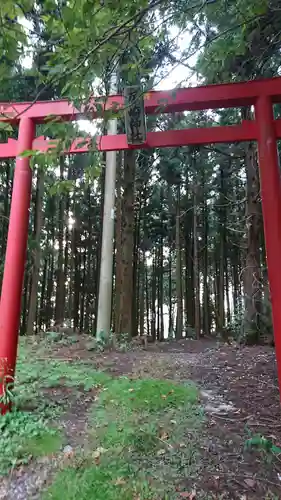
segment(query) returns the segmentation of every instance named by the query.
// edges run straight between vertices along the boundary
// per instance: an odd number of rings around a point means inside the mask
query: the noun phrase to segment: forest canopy
[[[273,336],[260,193],[257,151],[255,143],[238,144],[120,152],[117,156],[112,317],[111,328],[118,336],[125,333],[131,336],[144,333],[156,339],[223,335],[226,331],[243,342],[262,342]],[[0,7],[0,100],[8,102],[65,98],[79,107],[88,103],[92,96],[108,96],[114,78],[120,93],[129,85],[138,85],[142,92],[156,89],[272,77],[280,74],[281,12],[278,0],[175,0],[127,1],[99,0],[5,0]],[[36,157],[33,162],[34,180],[32,195],[28,248],[21,319],[21,333],[28,334],[49,330],[53,325],[66,324],[85,333],[96,334],[105,180],[105,156],[94,150],[84,155],[63,157],[58,149],[55,154]],[[243,118],[251,119],[252,109],[240,109],[162,114],[147,119],[149,131],[240,123]],[[1,260],[0,277],[2,281],[15,160],[1,161],[0,204],[0,244]],[[85,122],[77,125],[56,123],[37,126],[37,134],[60,138],[63,145],[78,134],[97,133],[86,105]],[[17,130],[0,123],[1,142],[17,134]],[[110,117],[101,115],[97,128],[104,132]],[[123,116],[118,116],[118,132],[124,129]],[[276,116],[281,110],[276,106]]]

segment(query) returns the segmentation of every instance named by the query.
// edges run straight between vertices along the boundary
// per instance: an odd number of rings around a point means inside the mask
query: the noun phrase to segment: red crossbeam
[[[233,126],[202,128],[195,128],[179,130],[173,130],[157,132],[151,132],[147,134],[147,142],[140,147],[148,149],[153,148],[176,147],[181,146],[236,142],[258,140],[256,122],[252,121],[243,121],[241,125]],[[138,149],[140,146],[129,146],[125,134],[120,135],[104,136],[96,138],[97,149],[101,151],[107,151],[133,149]],[[79,138],[74,141],[69,149],[65,151],[65,154],[87,153],[92,146],[92,138]],[[17,139],[9,139],[7,143],[0,144],[0,157],[4,159],[16,157],[17,151]],[[33,142],[33,149],[45,152],[56,146],[56,140],[49,141],[42,137],[38,137]],[[281,120],[276,120],[274,123],[277,138],[281,138]]]
[[[213,85],[178,89],[171,91],[152,91],[145,94],[144,98],[145,110],[146,114],[152,114],[162,112],[169,113],[179,111],[210,109],[238,107],[255,104],[258,97],[262,95],[270,97],[272,103],[281,102],[281,76],[277,78],[219,85]],[[0,103],[0,120],[4,120],[13,123],[19,121],[21,117],[28,117],[33,119],[37,123],[45,122],[47,116],[58,116],[65,120],[75,120],[84,116],[85,107],[80,110],[76,108],[66,100],[61,100],[57,101],[38,101],[34,103]],[[103,104],[100,98],[90,100],[87,108],[92,118],[96,118],[98,114],[96,107],[97,102],[105,109],[119,109],[123,107],[124,101],[121,95],[109,96]]]

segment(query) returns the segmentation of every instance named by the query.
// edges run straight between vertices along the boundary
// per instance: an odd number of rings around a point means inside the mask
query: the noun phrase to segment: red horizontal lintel
[[[179,111],[211,109],[237,107],[255,104],[257,98],[261,95],[268,95],[271,99],[273,103],[277,102],[281,102],[281,77],[277,77],[272,79],[267,79],[225,84],[194,87],[175,89],[171,91],[151,91],[146,93],[144,97],[145,109],[146,114],[151,114],[163,112],[168,113]],[[124,101],[122,95],[111,95],[103,102],[101,98],[91,99],[87,106],[79,110],[66,100],[48,101],[38,101],[34,103],[0,103],[0,120],[5,120],[9,122],[18,122],[22,116],[33,118],[38,123],[44,122],[47,116],[55,116],[59,117],[63,120],[75,120],[84,117],[84,111],[88,111],[92,119],[96,118],[98,114],[96,106],[98,102],[105,110],[114,109],[119,109],[123,107]]]
[[[243,142],[257,139],[257,129],[255,121],[245,121],[240,125],[228,126],[220,127],[196,128],[155,132],[148,132],[146,143],[139,146],[128,146],[126,134],[117,135],[96,137],[97,149],[101,151],[108,151],[117,150],[159,148],[220,143]],[[64,154],[77,154],[87,152],[92,146],[93,138],[79,138],[74,141],[72,145]],[[6,143],[0,145],[0,158],[12,158],[16,156],[17,152],[17,140],[11,139]],[[34,140],[33,145],[33,150],[39,150],[43,152],[56,147],[56,141],[53,140],[49,141],[43,137],[39,137]],[[281,121],[277,120],[275,126],[278,137],[281,137]]]

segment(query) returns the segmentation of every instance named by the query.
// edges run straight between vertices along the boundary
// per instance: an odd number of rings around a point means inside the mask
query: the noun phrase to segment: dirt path
[[[184,341],[149,347],[148,351],[141,350],[124,353],[111,353],[99,356],[93,355],[94,363],[100,368],[105,368],[113,374],[129,374],[134,377],[170,378],[182,381],[193,379],[201,389],[201,397],[207,417],[206,431],[202,445],[203,462],[201,474],[195,487],[200,491],[210,492],[213,498],[221,499],[225,498],[245,500],[257,499],[281,499],[281,457],[274,457],[267,451],[245,450],[245,442],[253,436],[260,435],[272,441],[274,445],[281,446],[281,412],[274,350],[269,347],[240,347],[214,343],[210,341]],[[81,343],[80,350],[72,348],[80,359],[85,359],[85,351]]]
[[[155,346],[150,346],[148,351],[138,350],[122,353],[97,354],[86,349],[83,338],[78,343],[65,347],[58,347],[54,354],[59,358],[83,360],[114,375],[126,374],[132,377],[144,377],[167,378],[183,381],[193,379],[200,388],[202,404],[205,408],[206,418],[205,432],[201,443],[202,467],[193,488],[197,493],[196,498],[212,499],[266,500],[281,499],[281,457],[274,457],[269,452],[245,450],[245,442],[249,437],[258,434],[271,439],[276,446],[281,446],[281,413],[276,375],[275,356],[273,349],[264,347],[242,348],[208,342],[186,341]],[[16,470],[0,489],[0,499],[27,500],[40,498],[39,491],[50,478],[55,465],[46,459],[37,463],[35,470],[29,467],[22,469],[20,475]],[[95,394],[87,393],[87,402],[82,394],[80,399],[71,402],[67,413],[61,423],[66,432],[67,444],[74,447],[82,445],[87,425],[87,410],[94,401]]]

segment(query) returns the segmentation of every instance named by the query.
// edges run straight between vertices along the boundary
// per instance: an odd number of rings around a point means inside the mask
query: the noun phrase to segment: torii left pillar
[[[7,383],[12,383],[14,379],[17,352],[19,324],[20,320],[21,302],[28,234],[29,212],[32,181],[32,174],[29,163],[30,159],[27,157],[21,157],[20,154],[26,150],[31,150],[35,132],[35,124],[30,118],[22,117],[19,123],[17,156],[14,177],[6,253],[0,307],[0,397],[4,393]],[[0,412],[3,414],[10,410],[10,404],[0,403]]]

